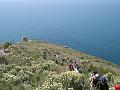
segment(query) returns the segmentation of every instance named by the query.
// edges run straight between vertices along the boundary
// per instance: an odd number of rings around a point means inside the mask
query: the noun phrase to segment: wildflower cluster
[[[84,88],[84,75],[83,74],[79,74],[73,71],[70,71],[63,73],[59,75],[55,75],[49,76],[41,87],[36,88],[36,90],[41,90],[39,89],[44,90],[67,90],[65,89],[72,90],[78,90],[78,88],[81,90]]]
[[[114,86],[116,84],[120,84],[120,76],[115,75],[109,72],[109,74],[108,72],[105,76],[107,77],[108,81],[110,87]]]

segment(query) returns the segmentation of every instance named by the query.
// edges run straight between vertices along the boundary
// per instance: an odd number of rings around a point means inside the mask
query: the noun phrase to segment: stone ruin
[[[24,36],[22,36],[22,40],[20,41],[24,42],[28,42],[28,37]]]

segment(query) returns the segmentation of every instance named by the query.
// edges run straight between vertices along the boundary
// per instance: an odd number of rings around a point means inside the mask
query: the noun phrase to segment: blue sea
[[[66,45],[72,48],[88,54],[97,56],[104,59],[108,60],[116,64],[120,65],[120,0],[0,0],[0,42],[12,41],[16,41],[15,42],[20,40],[21,36],[25,35],[29,37],[31,39],[38,39],[48,41],[52,43],[60,44],[62,45]]]

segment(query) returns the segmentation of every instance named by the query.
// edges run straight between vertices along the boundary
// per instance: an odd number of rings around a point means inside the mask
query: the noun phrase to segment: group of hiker
[[[93,88],[96,90],[120,90],[120,85],[116,84],[118,85],[115,85],[111,88],[109,88],[108,84],[107,79],[104,75],[100,75],[97,71],[92,71],[94,72],[90,73],[90,80],[89,78],[91,90],[93,90]],[[82,70],[76,61],[76,60],[69,59],[68,61],[69,61],[68,63],[68,67],[70,71],[75,71],[77,73],[82,73]],[[53,59],[58,65],[59,61],[60,63],[59,58],[61,58],[56,54],[53,55]],[[42,58],[45,59],[46,59],[47,54],[47,50],[45,49],[43,50],[42,51]],[[62,58],[60,59],[63,63],[64,59],[64,58]]]
[[[70,71],[76,71],[77,73],[81,73],[81,71],[80,67],[76,61],[74,61],[70,60],[68,66]]]
[[[40,53],[41,53],[42,59],[44,59],[44,61],[47,57],[47,49],[42,49]]]
[[[40,55],[44,61],[45,60],[46,60],[48,56],[49,58],[49,55],[51,56],[50,57],[54,62],[55,60],[56,65],[57,64],[65,65],[63,64],[68,62],[66,61],[70,59],[69,58],[61,54],[48,54],[50,53],[48,51],[47,49],[44,49],[40,50]]]
[[[96,90],[120,90],[120,85],[117,84],[115,85],[111,88],[109,88],[108,82],[106,77],[105,76],[100,74],[96,71],[92,71],[94,72],[90,73],[90,80],[89,78],[91,90],[93,90],[93,88]],[[82,73],[82,71],[80,67],[77,63],[76,61],[70,60],[68,66],[68,67],[70,71],[75,71],[77,73]]]

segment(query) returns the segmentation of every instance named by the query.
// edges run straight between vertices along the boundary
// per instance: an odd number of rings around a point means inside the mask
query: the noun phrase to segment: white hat
[[[95,74],[95,77],[99,77],[99,74]]]

